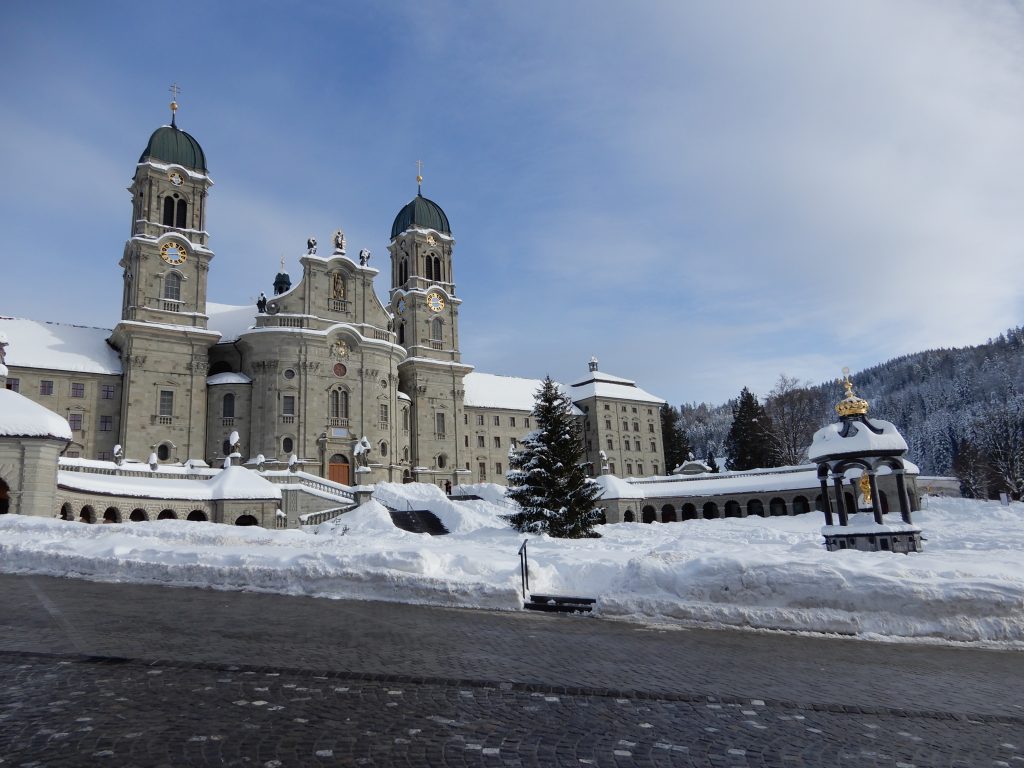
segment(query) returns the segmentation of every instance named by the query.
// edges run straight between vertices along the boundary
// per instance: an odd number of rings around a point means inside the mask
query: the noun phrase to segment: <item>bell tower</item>
[[[121,353],[124,378],[120,442],[127,455],[141,460],[156,452],[159,461],[173,461],[204,457],[207,353],[220,335],[207,329],[206,296],[209,266],[214,254],[209,248],[206,228],[206,198],[213,181],[209,177],[205,156],[199,142],[176,126],[177,100],[170,103],[171,123],[155,130],[138,160],[130,187],[132,214],[130,233],[119,264],[123,270],[122,315],[110,341]],[[175,100],[179,89],[171,87]]]
[[[416,197],[400,210],[393,223],[388,249],[391,256],[392,278],[389,296],[398,342],[409,356],[399,365],[400,389],[412,399],[410,446],[414,480],[442,485],[447,480],[455,486],[466,472],[462,434],[464,430],[464,376],[474,369],[462,363],[459,345],[458,318],[461,301],[455,294],[452,257],[454,242],[447,217],[438,204],[422,196],[422,175],[417,175],[418,189]]]

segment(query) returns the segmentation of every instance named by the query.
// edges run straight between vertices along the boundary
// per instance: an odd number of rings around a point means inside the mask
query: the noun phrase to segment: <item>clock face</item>
[[[445,306],[445,301],[443,296],[436,292],[432,292],[426,296],[426,300],[428,309],[433,312],[441,312]]]
[[[183,182],[183,178],[180,173],[176,171],[172,171],[168,177],[171,183],[175,186],[180,186]]]
[[[399,314],[404,313],[406,307],[406,303],[404,298],[399,300],[396,308]]]
[[[332,350],[335,357],[344,358],[349,354],[349,345],[343,340],[339,340],[333,345]]]
[[[184,264],[187,259],[187,254],[184,246],[174,241],[169,241],[162,246],[160,250],[160,257],[167,263],[174,266],[178,266]]]

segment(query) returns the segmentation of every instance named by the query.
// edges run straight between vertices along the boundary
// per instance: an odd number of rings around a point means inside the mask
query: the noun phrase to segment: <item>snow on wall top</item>
[[[243,467],[230,466],[209,480],[177,479],[164,479],[158,477],[107,475],[62,470],[58,470],[58,486],[86,492],[141,498],[194,500],[249,499],[259,500],[281,499],[280,489],[254,472]]]
[[[568,390],[571,398],[577,402],[593,397],[597,397],[609,399],[619,399],[652,403],[660,405],[666,403],[664,399],[655,396],[639,388],[633,381],[601,372],[596,370],[591,376],[583,381],[573,384]]]
[[[252,305],[230,305],[211,302],[207,302],[208,329],[221,333],[221,342],[228,342],[236,340],[248,329],[255,327],[256,308]]]
[[[7,350],[6,362],[9,366],[48,369],[75,372],[109,374],[122,374],[122,366],[117,351],[106,342],[112,330],[90,327],[0,316],[0,331],[8,336],[10,344]]]
[[[535,404],[535,396],[543,384],[543,380],[497,375],[473,371],[464,377],[465,395],[464,400],[465,406],[531,412]],[[570,409],[573,415],[582,415],[582,411],[574,405]],[[564,385],[558,384],[562,391],[570,395]]]
[[[207,385],[234,384],[252,384],[251,378],[244,374],[236,372],[224,372],[207,377]]]
[[[0,389],[0,435],[11,437],[51,437],[67,440],[72,440],[72,433],[66,419],[18,393],[5,389]]]
[[[871,418],[870,422],[873,426],[882,430],[882,434],[876,434],[859,421],[850,421],[850,434],[843,438],[840,433],[843,428],[843,422],[832,423],[818,430],[814,435],[807,456],[813,462],[823,457],[863,453],[872,453],[891,454],[895,452],[905,452],[909,449],[903,437],[892,423],[884,420]]]

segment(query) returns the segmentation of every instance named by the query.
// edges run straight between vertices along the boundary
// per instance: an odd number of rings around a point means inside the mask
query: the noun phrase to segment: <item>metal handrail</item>
[[[527,548],[528,540],[524,540],[518,552],[520,559],[522,590],[522,595],[525,602],[527,590],[530,589]]]

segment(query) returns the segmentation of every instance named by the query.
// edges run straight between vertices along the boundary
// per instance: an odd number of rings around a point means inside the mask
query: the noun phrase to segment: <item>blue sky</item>
[[[394,215],[415,193],[416,159],[424,162],[424,193],[444,207],[453,226],[464,360],[492,373],[577,380],[590,357],[674,403],[726,400],[746,385],[764,396],[781,372],[816,382],[922,348],[976,343],[1022,322],[1024,218],[1024,22],[1015,6],[996,2],[706,3],[518,2],[94,3],[9,0],[0,6],[0,163],[8,182],[0,186],[4,247],[0,313],[110,327],[120,315],[120,258],[131,218],[127,185],[151,131],[168,120],[168,85],[181,84],[179,125],[202,142],[213,179],[208,224],[215,256],[210,275],[211,300],[244,304],[269,287],[283,255],[294,277],[306,239],[345,228],[350,251],[370,248],[386,295],[386,245]]]

